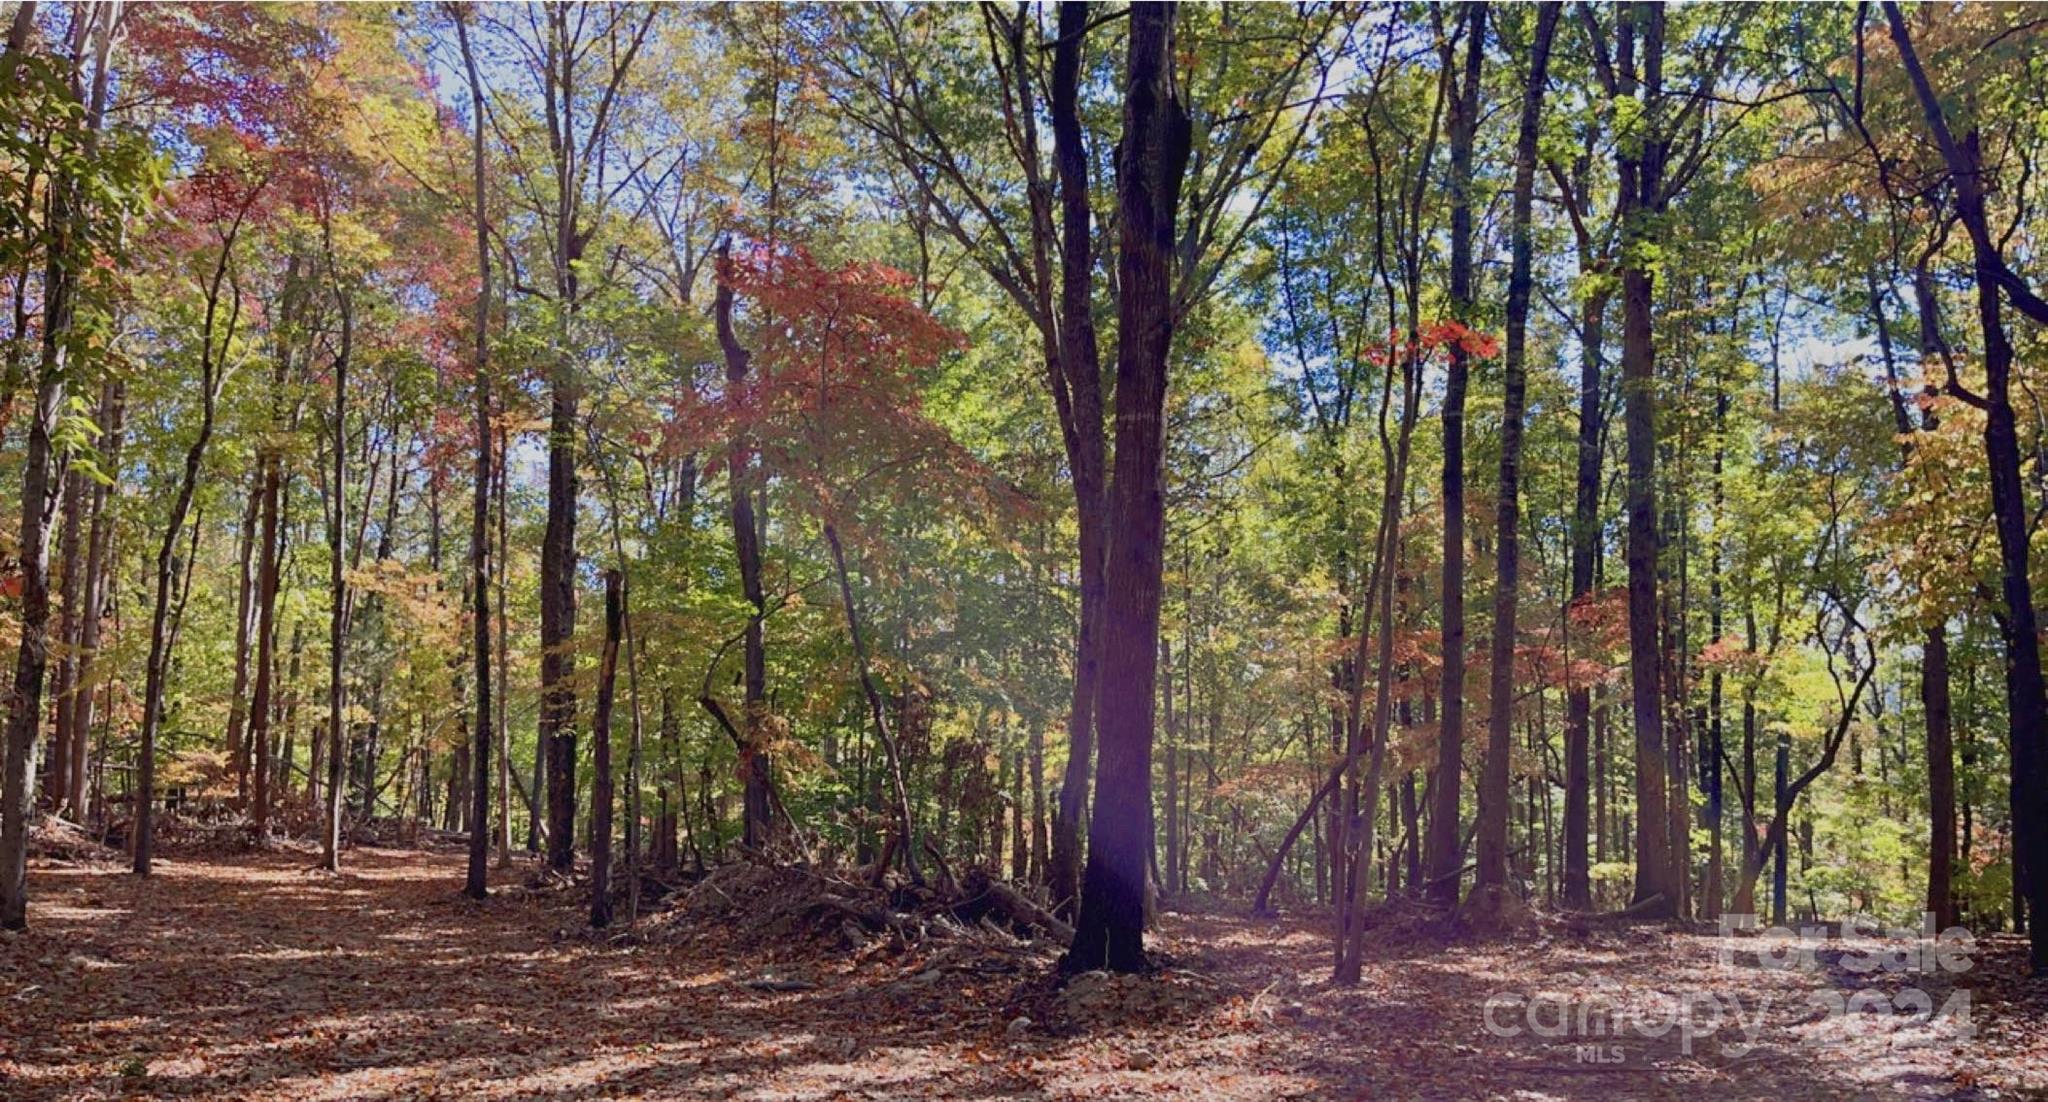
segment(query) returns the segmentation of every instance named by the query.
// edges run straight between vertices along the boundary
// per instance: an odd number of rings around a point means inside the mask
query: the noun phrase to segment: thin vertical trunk
[[[322,844],[322,865],[328,872],[339,872],[343,816],[345,812],[344,774],[346,753],[346,686],[343,675],[348,627],[348,590],[345,573],[345,537],[347,518],[347,382],[352,348],[353,314],[346,292],[337,294],[341,309],[342,343],[332,369],[333,383],[329,525],[329,656],[328,713],[324,786],[320,794],[324,804]]]
[[[77,767],[72,758],[72,698],[76,691],[77,660],[81,605],[80,582],[81,534],[85,475],[74,467],[64,474],[61,511],[62,527],[59,542],[59,583],[64,602],[57,631],[61,649],[51,694],[55,707],[49,759],[43,780],[44,799],[53,812],[63,812],[71,771]]]
[[[890,788],[890,811],[896,820],[897,843],[895,848],[903,859],[905,870],[914,883],[923,883],[917,860],[917,844],[897,741],[888,727],[883,699],[874,679],[866,641],[851,585],[842,544],[835,527],[828,522],[824,527],[824,534],[831,554],[861,684],[878,742],[883,749]]]
[[[1562,4],[1551,2],[1539,4],[1518,133],[1510,215],[1511,262],[1507,293],[1503,414],[1496,529],[1496,581],[1491,648],[1489,742],[1481,783],[1475,894],[1484,887],[1496,891],[1495,906],[1506,900],[1508,835],[1506,819],[1514,694],[1514,658],[1519,572],[1520,471],[1526,392],[1527,325],[1532,284],[1533,247],[1531,213],[1543,97],[1547,80],[1548,56]]]
[[[1164,401],[1174,324],[1173,267],[1176,217],[1191,144],[1191,124],[1174,85],[1173,27],[1178,5],[1163,2],[1131,10],[1123,135],[1118,154],[1119,278],[1115,467],[1110,500],[1110,530],[1116,534],[1106,562],[1101,677],[1097,705],[1099,759],[1079,922],[1064,968],[1132,972],[1144,969],[1143,939],[1146,868],[1151,842],[1150,776],[1163,556]]]
[[[1444,516],[1441,608],[1442,706],[1435,799],[1428,847],[1431,901],[1448,906],[1458,901],[1463,850],[1459,827],[1466,657],[1464,588],[1465,522],[1464,419],[1470,355],[1461,341],[1452,343],[1441,416],[1443,426],[1442,503]],[[1457,94],[1453,96],[1448,118],[1450,234],[1449,297],[1452,316],[1463,324],[1473,321],[1472,192],[1474,134],[1478,122],[1480,65],[1484,54],[1485,8],[1477,3],[1463,7],[1465,55]],[[1445,69],[1457,66],[1457,42],[1441,47]]]
[[[112,484],[96,484],[92,489],[91,518],[79,636],[79,654],[71,724],[73,768],[69,776],[68,802],[81,823],[88,819],[88,753],[94,713],[92,688],[100,643],[102,614],[106,604],[113,544]],[[118,379],[104,384],[96,421],[102,432],[100,443],[102,472],[118,485],[125,428],[125,387]]]
[[[605,928],[612,922],[611,880],[613,816],[615,799],[610,742],[616,685],[616,673],[623,629],[624,610],[623,577],[616,569],[605,572],[605,631],[593,717],[593,787],[591,798],[590,848],[591,852],[591,900],[590,923],[593,928]]]
[[[221,239],[220,250],[209,282],[201,331],[200,429],[185,454],[180,480],[157,555],[149,656],[146,667],[137,787],[133,831],[133,872],[145,876],[151,872],[156,744],[162,719],[173,637],[170,609],[176,560],[175,549],[193,501],[206,452],[213,434],[225,354],[236,333],[242,300],[228,279],[242,219],[255,197],[252,192]],[[194,525],[195,546],[199,527]],[[196,560],[196,545],[190,557]]]
[[[246,738],[249,721],[250,657],[250,634],[254,628],[253,621],[258,551],[256,545],[261,504],[262,472],[260,466],[251,479],[238,532],[236,621],[234,670],[226,732],[229,767],[235,781],[237,802],[245,802],[250,790],[251,750]]]
[[[513,784],[507,715],[509,628],[507,609],[507,577],[510,561],[506,499],[507,477],[503,468],[509,458],[508,431],[501,424],[497,431],[498,466],[493,485],[498,566],[495,578],[496,604],[495,658],[493,696],[494,710],[493,723],[496,748],[496,804],[497,810],[496,841],[499,866],[510,866],[512,849],[511,796]]]
[[[749,436],[736,420],[728,450],[729,515],[744,597],[751,609],[743,638],[744,713],[738,736],[743,790],[742,842],[748,849],[763,849],[773,840],[771,777],[764,732],[767,705],[763,622],[767,611],[762,579],[761,533],[754,505],[757,478],[755,462]],[[721,244],[719,256],[719,283],[715,299],[716,326],[726,367],[726,401],[736,414],[743,406],[752,356],[740,343],[732,321],[734,295],[726,269],[729,259],[727,247]]]
[[[496,723],[493,701],[491,599],[491,496],[494,477],[491,391],[488,372],[488,331],[492,280],[486,206],[485,111],[482,89],[467,32],[467,14],[461,14],[454,20],[472,100],[473,218],[479,277],[473,337],[473,376],[476,449],[470,546],[470,590],[476,695],[474,719],[473,784],[469,855],[464,893],[475,900],[487,897],[490,832],[491,751]]]

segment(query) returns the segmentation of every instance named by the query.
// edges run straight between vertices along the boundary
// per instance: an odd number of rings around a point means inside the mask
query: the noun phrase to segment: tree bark
[[[1066,443],[1076,499],[1080,592],[1071,704],[1068,719],[1068,754],[1054,817],[1047,883],[1056,908],[1063,918],[1074,919],[1079,898],[1080,826],[1088,806],[1106,593],[1104,573],[1108,546],[1104,412],[1098,342],[1092,317],[1093,277],[1089,167],[1079,103],[1083,46],[1092,4],[1068,0],[1059,6],[1050,100],[1055,168],[1059,185],[1061,274],[1057,358],[1067,406]]]
[[[1104,629],[1097,720],[1100,737],[1098,776],[1076,938],[1063,966],[1075,972],[1103,968],[1130,973],[1144,969],[1143,937],[1146,870],[1151,843],[1150,777],[1163,557],[1164,404],[1174,323],[1173,266],[1176,215],[1191,144],[1191,124],[1174,85],[1173,30],[1177,4],[1141,5],[1131,11],[1123,138],[1118,152],[1119,302],[1115,467],[1110,500],[1110,530],[1115,533],[1105,571]]]
[[[1460,341],[1452,343],[1441,415],[1443,427],[1442,504],[1444,515],[1441,607],[1442,708],[1436,785],[1428,845],[1429,899],[1446,907],[1457,902],[1463,850],[1459,829],[1466,646],[1464,577],[1465,525],[1464,421],[1470,354]],[[1479,105],[1479,73],[1484,52],[1485,8],[1471,3],[1463,8],[1465,55],[1457,94],[1453,97],[1448,118],[1450,234],[1449,293],[1451,314],[1461,324],[1473,321],[1472,256],[1472,160]],[[1457,65],[1457,42],[1447,42],[1442,48],[1443,63],[1447,70]]]
[[[1526,396],[1527,323],[1533,278],[1531,217],[1535,171],[1549,52],[1562,5],[1550,1],[1539,5],[1517,138],[1510,218],[1510,271],[1507,292],[1503,413],[1496,530],[1496,586],[1493,604],[1493,635],[1491,647],[1489,741],[1481,782],[1475,896],[1482,888],[1504,893],[1507,885],[1509,766],[1514,696],[1514,662],[1519,570],[1520,469]]]
[[[612,922],[611,880],[613,816],[615,799],[610,743],[611,725],[615,699],[617,662],[623,631],[623,578],[616,569],[605,572],[605,632],[593,718],[593,783],[590,832],[591,866],[591,927],[603,929]]]

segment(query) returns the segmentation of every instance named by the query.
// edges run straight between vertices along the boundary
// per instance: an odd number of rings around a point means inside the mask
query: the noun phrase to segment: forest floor
[[[854,955],[791,939],[765,945],[728,923],[684,937],[592,937],[582,926],[581,892],[522,890],[524,867],[497,873],[498,893],[482,904],[459,897],[460,853],[357,848],[339,878],[310,872],[306,852],[172,856],[145,882],[107,861],[35,862],[30,932],[0,936],[0,1100],[178,1097],[253,1099],[582,1098],[852,1099],[1307,1098],[2048,1098],[2048,1034],[2038,987],[2016,978],[2020,948],[2013,939],[1981,941],[1960,975],[1886,974],[1869,990],[1884,1012],[1836,1017],[1828,1003],[1867,984],[1827,952],[1810,968],[1722,967],[1715,937],[1644,929],[1545,930],[1513,941],[1444,943],[1409,926],[1368,935],[1363,984],[1347,989],[1328,984],[1327,932],[1308,918],[1258,921],[1220,910],[1166,914],[1158,939],[1167,967],[1144,979],[1092,977],[1057,995],[1035,959],[1016,969],[932,965],[928,948]],[[1892,1009],[1916,983],[1941,1007],[1953,989],[1970,991],[1972,1039]],[[1570,1007],[1591,1008],[1582,1032]]]

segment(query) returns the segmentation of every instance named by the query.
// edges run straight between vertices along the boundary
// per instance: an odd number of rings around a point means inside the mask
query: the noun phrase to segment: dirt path
[[[1717,969],[1711,939],[1648,933],[1455,949],[1379,938],[1363,985],[1347,991],[1326,985],[1322,930],[1214,915],[1169,916],[1163,940],[1174,964],[1162,978],[1090,982],[1058,1003],[1060,1021],[1019,1026],[1018,976],[943,973],[791,949],[775,961],[747,957],[739,935],[677,944],[604,944],[583,935],[573,897],[506,892],[481,905],[459,898],[459,855],[360,849],[339,880],[308,873],[302,854],[166,862],[148,883],[108,867],[37,865],[31,932],[0,939],[0,1099],[147,1097],[264,1099],[593,1098],[877,1099],[1679,1097],[1694,1098],[1979,1097],[1973,1083],[2048,1086],[2040,1018],[2003,995],[1977,995],[1974,1042],[1888,1014],[1877,1029],[1815,1013],[1815,994],[1854,985],[1838,968],[1785,972]],[[1703,1002],[1692,1035],[1537,1036],[1555,1022],[1551,999],[1627,1012],[1700,991],[1744,999],[1755,1043],[1739,1057],[1728,1045],[1745,1034],[1732,1020],[1705,1031]],[[2013,963],[1980,951],[1972,980]],[[749,986],[771,974],[783,991]]]

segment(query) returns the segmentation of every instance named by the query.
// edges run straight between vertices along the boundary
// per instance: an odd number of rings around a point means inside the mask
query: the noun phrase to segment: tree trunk
[[[110,506],[112,491],[106,483],[92,487],[91,518],[79,636],[79,654],[71,724],[73,768],[69,774],[70,788],[67,799],[81,823],[88,818],[88,766],[90,738],[94,712],[92,687],[100,643],[102,613],[106,604],[113,549],[114,518]],[[105,383],[96,420],[102,431],[100,442],[102,472],[117,484],[120,473],[120,455],[125,434],[125,387],[119,380]]]
[[[1527,326],[1532,282],[1531,210],[1549,51],[1562,5],[1554,2],[1539,4],[1518,133],[1510,215],[1511,262],[1507,294],[1502,435],[1496,527],[1496,582],[1491,649],[1489,743],[1481,782],[1475,896],[1482,888],[1503,894],[1507,886],[1507,808],[1514,691],[1514,660],[1519,571],[1520,470],[1526,391]]]
[[[590,834],[591,862],[591,927],[602,929],[612,922],[611,882],[611,846],[615,797],[610,747],[611,723],[615,699],[617,663],[623,630],[623,577],[616,569],[605,572],[605,632],[593,718],[593,783]]]
[[[1064,965],[1070,970],[1142,971],[1146,866],[1151,843],[1150,777],[1163,553],[1164,402],[1173,329],[1173,254],[1180,190],[1190,151],[1191,126],[1173,82],[1173,28],[1177,5],[1166,3],[1132,9],[1123,136],[1118,154],[1119,254],[1119,330],[1115,462],[1109,529],[1117,534],[1107,562],[1101,680],[1098,696],[1099,766],[1077,933]]]
[[[1622,357],[1627,474],[1627,536],[1629,668],[1636,751],[1635,880],[1633,903],[1646,904],[1654,897],[1663,897],[1657,913],[1674,914],[1682,891],[1670,879],[1673,852],[1669,836],[1657,580],[1658,537],[1656,491],[1654,273],[1640,250],[1624,250],[1621,263],[1624,321]],[[1618,144],[1619,214],[1626,234],[1649,235],[1660,207],[1663,142],[1648,140]],[[1623,96],[1636,96],[1635,35],[1640,32],[1643,55],[1640,99],[1653,107],[1661,102],[1663,11],[1654,5],[1626,6],[1618,36],[1617,67],[1623,75]]]
[[[496,718],[493,706],[491,596],[491,499],[494,479],[491,393],[488,372],[488,332],[492,275],[487,223],[483,93],[467,32],[467,13],[457,15],[455,22],[473,107],[473,215],[479,277],[473,337],[473,376],[476,449],[470,550],[472,642],[476,686],[472,806],[465,894],[478,901],[488,896],[491,754]]]
[[[236,785],[236,802],[244,805],[249,794],[252,753],[246,737],[249,723],[250,645],[258,553],[257,546],[262,474],[260,466],[251,480],[238,532],[237,579],[234,673],[230,697],[226,735],[229,766]]]
[[[1443,427],[1442,503],[1444,516],[1441,608],[1442,714],[1438,743],[1438,767],[1428,851],[1431,901],[1447,906],[1457,903],[1463,851],[1459,829],[1466,654],[1464,571],[1465,538],[1464,493],[1464,419],[1470,355],[1461,341],[1452,343],[1441,415]],[[1453,96],[1448,120],[1450,233],[1449,299],[1454,320],[1470,324],[1474,315],[1472,295],[1472,160],[1479,105],[1479,73],[1484,52],[1485,8],[1474,3],[1463,8],[1465,55],[1458,93]],[[1441,48],[1446,69],[1456,65],[1457,42],[1448,42]]]
[[[77,688],[78,635],[81,617],[80,582],[81,534],[85,476],[81,470],[69,469],[63,477],[62,514],[59,559],[60,585],[64,600],[58,628],[61,650],[51,697],[55,705],[49,760],[43,780],[44,800],[54,813],[63,812],[71,771],[81,765],[72,758],[72,700]]]
[[[743,640],[744,711],[739,750],[743,789],[742,843],[749,849],[763,849],[772,841],[774,822],[772,812],[771,776],[764,731],[766,712],[764,624],[766,601],[762,581],[761,534],[753,505],[756,491],[755,465],[749,435],[736,420],[728,450],[729,514],[744,597],[751,609]],[[732,323],[733,295],[726,269],[729,260],[727,246],[721,245],[719,256],[720,281],[715,299],[716,326],[726,366],[727,402],[736,413],[741,409],[752,356],[740,343]]]
[[[842,544],[835,527],[828,522],[824,527],[824,534],[831,554],[861,684],[878,741],[884,752],[890,786],[890,810],[896,821],[897,849],[913,882],[921,884],[923,879],[917,863],[915,831],[897,743],[888,726],[883,699],[873,677],[867,646],[851,585]]]
[[[1066,395],[1065,440],[1076,498],[1080,593],[1072,698],[1068,719],[1068,755],[1055,809],[1047,880],[1057,913],[1074,920],[1080,892],[1080,824],[1087,811],[1107,595],[1105,575],[1109,538],[1105,489],[1107,464],[1099,348],[1093,322],[1093,273],[1089,164],[1078,100],[1084,41],[1092,5],[1068,0],[1059,6],[1050,100],[1055,165],[1060,200],[1061,272],[1055,398]]]
[[[322,847],[323,867],[330,872],[339,872],[342,837],[342,820],[345,810],[344,775],[346,752],[346,687],[343,675],[348,627],[348,600],[344,547],[347,518],[346,445],[347,380],[352,341],[352,311],[345,293],[337,295],[342,308],[342,344],[333,366],[334,405],[331,431],[332,457],[329,518],[329,650],[328,721],[324,787],[321,794],[324,804]]]

